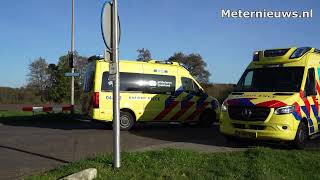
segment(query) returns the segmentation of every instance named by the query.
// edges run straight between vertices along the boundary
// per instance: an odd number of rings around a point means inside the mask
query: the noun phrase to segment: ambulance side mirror
[[[315,88],[306,88],[303,94],[304,97],[310,96],[314,96],[317,95],[316,90],[315,92]]]

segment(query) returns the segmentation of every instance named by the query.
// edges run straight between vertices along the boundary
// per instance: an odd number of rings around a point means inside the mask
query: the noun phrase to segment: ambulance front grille
[[[230,118],[235,120],[250,121],[265,121],[270,113],[270,108],[258,107],[251,107],[233,106],[229,106],[228,109],[228,113]]]

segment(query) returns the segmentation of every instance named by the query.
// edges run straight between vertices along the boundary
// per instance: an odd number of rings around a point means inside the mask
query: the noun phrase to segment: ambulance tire
[[[128,131],[128,130],[132,129],[133,125],[134,127],[135,121],[134,117],[130,112],[124,111],[120,111],[120,130],[124,131]]]
[[[298,149],[303,149],[305,146],[307,142],[308,138],[308,128],[307,124],[303,121],[301,121],[299,125],[297,130],[295,139],[294,140],[294,146]]]
[[[211,127],[212,123],[216,120],[216,115],[214,111],[213,110],[209,110],[209,109],[205,111],[201,114],[198,124],[201,127]]]
[[[237,137],[229,135],[223,135],[227,143],[233,143],[237,141],[238,141]]]

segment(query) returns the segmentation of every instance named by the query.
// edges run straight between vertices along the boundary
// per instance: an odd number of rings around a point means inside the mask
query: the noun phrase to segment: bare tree
[[[28,86],[29,86],[35,89],[37,96],[38,94],[41,98],[41,100],[43,103],[45,94],[47,79],[48,81],[48,76],[47,71],[48,65],[45,59],[41,57],[40,57],[36,59],[29,65],[29,66],[28,81]]]
[[[194,54],[194,53],[187,55],[181,52],[178,52],[176,53],[167,60],[169,61],[173,61],[178,62],[184,65],[185,68],[189,71],[192,76],[194,76],[197,81],[203,84],[208,84],[209,82],[210,73],[206,68],[207,65],[200,54]]]
[[[139,53],[138,56],[137,61],[141,61],[146,62],[152,59],[151,56],[151,54],[149,50],[144,48],[140,49],[138,49],[137,52]]]
[[[88,63],[88,58],[80,55],[76,52],[75,55],[75,67],[76,71],[80,73],[79,81],[79,85],[83,86],[84,76],[86,66]]]

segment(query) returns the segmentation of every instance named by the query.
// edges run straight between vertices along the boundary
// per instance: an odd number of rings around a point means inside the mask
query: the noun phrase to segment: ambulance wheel
[[[129,130],[134,126],[135,122],[133,115],[129,112],[124,111],[120,111],[120,129],[123,131],[127,131]]]
[[[210,127],[215,120],[216,118],[215,112],[211,110],[207,110],[205,111],[201,114],[201,115],[199,119],[198,125],[201,127]]]
[[[306,123],[302,121],[301,121],[298,127],[295,139],[294,138],[294,143],[295,147],[299,149],[303,149],[305,146],[308,139],[308,128]]]
[[[226,140],[226,142],[231,143],[236,142],[238,140],[237,137],[229,135],[223,135]]]

